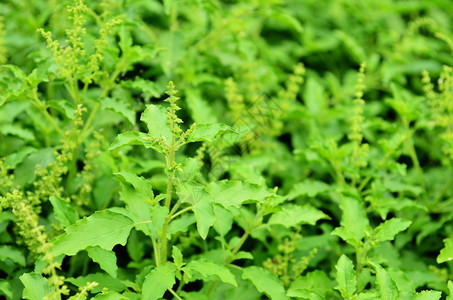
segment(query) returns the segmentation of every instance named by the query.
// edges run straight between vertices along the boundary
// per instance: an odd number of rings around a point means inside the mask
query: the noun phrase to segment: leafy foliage
[[[75,0],[50,0],[28,1],[3,0],[0,4],[0,296],[9,299],[340,299],[453,299],[453,148],[453,7],[449,0],[385,1],[244,0],[239,1]]]

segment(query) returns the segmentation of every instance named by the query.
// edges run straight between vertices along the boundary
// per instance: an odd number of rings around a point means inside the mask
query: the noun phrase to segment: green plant
[[[453,295],[453,185],[452,8],[450,0],[386,1],[244,0],[239,1],[77,0],[50,0],[28,1],[5,0],[0,3],[0,296],[9,299],[333,299],[451,299]]]

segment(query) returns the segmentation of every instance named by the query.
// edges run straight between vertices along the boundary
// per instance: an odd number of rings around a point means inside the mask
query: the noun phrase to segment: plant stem
[[[175,214],[171,215],[169,215],[169,221],[173,220],[173,219],[182,214],[188,211],[193,209],[193,206],[190,206],[181,210]]]
[[[174,290],[170,288],[167,290],[171,292],[169,293],[172,293],[176,299],[180,300],[184,300],[174,291],[172,291]]]
[[[170,208],[173,188],[173,181],[175,173],[174,163],[175,161],[175,144],[176,140],[175,133],[175,121],[171,118],[170,124],[172,135],[170,148],[166,156],[167,167],[169,170],[169,176],[168,180],[166,197],[165,202],[165,206],[170,213]],[[164,224],[162,228],[161,239],[161,264],[165,265],[167,258],[167,234],[168,226],[170,219],[170,214],[169,214],[166,219]],[[171,115],[176,113],[172,108]]]
[[[52,126],[57,132],[61,137],[64,137],[64,134],[58,126],[54,121],[50,115],[47,111],[45,107],[38,98],[36,91],[35,90],[32,94],[32,102],[41,112],[46,118]]]

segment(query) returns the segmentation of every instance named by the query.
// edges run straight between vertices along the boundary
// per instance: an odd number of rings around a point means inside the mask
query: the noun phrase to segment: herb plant
[[[453,7],[449,0],[382,1],[246,0],[241,1],[73,0],[49,0],[29,1],[5,0],[0,3],[0,296],[9,299],[274,299],[453,299]]]

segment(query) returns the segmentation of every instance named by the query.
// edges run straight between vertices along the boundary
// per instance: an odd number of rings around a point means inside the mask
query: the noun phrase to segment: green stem
[[[89,132],[91,125],[94,120],[97,113],[101,106],[101,102],[97,102],[99,103],[96,103],[87,120],[79,137],[79,139],[78,144],[79,144],[85,139]],[[114,82],[121,72],[119,68],[114,71],[114,73],[109,77],[107,85],[104,88],[102,93],[100,97],[101,99],[107,96],[110,91],[112,88]],[[85,85],[84,88],[83,95],[86,91],[87,85]],[[120,62],[116,65],[121,65],[122,67],[122,60],[120,60]]]
[[[175,144],[176,140],[175,133],[175,121],[171,118],[170,125],[172,134],[171,143],[170,147],[169,152],[166,157],[167,167],[169,170],[169,176],[168,180],[166,197],[165,202],[165,206],[168,210],[170,212],[171,198],[172,200],[173,183],[175,172],[174,166],[175,158]],[[165,222],[162,228],[161,239],[161,264],[165,265],[167,258],[167,232],[170,219],[170,214],[167,217]],[[172,108],[171,115],[173,115],[176,113]]]
[[[170,288],[167,290],[171,292],[169,293],[172,293],[175,298],[179,300],[184,300],[172,289]]]
[[[190,206],[181,210],[175,214],[171,215],[169,215],[169,221],[173,220],[173,219],[182,214],[188,211],[193,209],[193,206]]]
[[[49,122],[54,128],[61,137],[64,137],[64,134],[58,126],[54,121],[50,115],[47,111],[44,104],[39,100],[37,95],[36,92],[37,91],[34,91],[31,98],[32,98],[32,102],[41,112]]]

